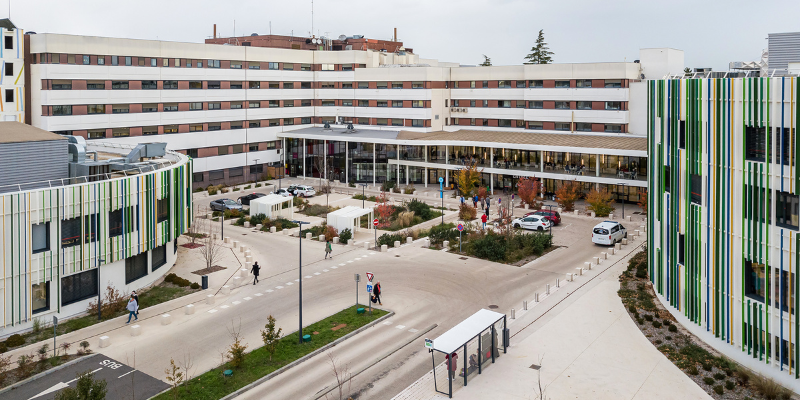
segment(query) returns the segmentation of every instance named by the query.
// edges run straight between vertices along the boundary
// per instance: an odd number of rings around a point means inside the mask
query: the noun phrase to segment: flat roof
[[[482,332],[490,328],[492,324],[504,318],[506,315],[485,309],[482,309],[477,312],[443,334],[433,340],[433,348],[444,353],[450,354],[456,351],[469,341],[477,336]]]
[[[42,141],[67,140],[65,137],[51,132],[22,123],[13,121],[2,121],[0,124],[0,143],[12,143],[29,142]]]
[[[348,132],[342,125],[335,125],[329,129],[325,129],[321,127],[310,127],[278,133],[287,134],[316,135],[324,135],[326,140],[364,139],[382,139],[395,140],[400,132],[397,130],[386,130],[355,128],[353,132]]]
[[[647,137],[625,136],[616,136],[596,134],[574,133],[549,133],[504,131],[460,130],[453,132],[447,132],[443,131],[426,133],[402,131],[397,135],[397,140],[442,141],[458,141],[502,143],[532,145],[567,147],[598,148],[642,151],[647,151]]]

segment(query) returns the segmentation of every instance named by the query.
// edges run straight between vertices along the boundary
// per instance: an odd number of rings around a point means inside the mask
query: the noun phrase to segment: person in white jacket
[[[128,320],[125,324],[129,324],[131,320],[131,317],[135,317],[135,320],[138,320],[138,314],[137,316],[138,308],[138,304],[134,298],[135,297],[131,297],[128,302],[126,308],[129,312],[129,316]]]

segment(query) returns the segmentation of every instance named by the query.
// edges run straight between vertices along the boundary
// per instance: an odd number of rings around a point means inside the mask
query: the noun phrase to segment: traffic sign
[[[425,348],[429,349],[433,349],[433,340],[425,338]]]
[[[462,223],[459,223],[457,226],[457,230],[460,232],[464,230],[464,227]]]
[[[366,275],[369,282],[372,282],[373,280],[374,274],[370,272],[366,272]]]
[[[443,183],[444,182],[444,178],[443,177],[439,177],[438,179],[439,183]]]
[[[378,218],[375,218],[372,222],[374,226],[378,226],[379,222]]]
[[[372,293],[373,285],[369,284],[366,285],[366,290],[368,294],[371,294]]]

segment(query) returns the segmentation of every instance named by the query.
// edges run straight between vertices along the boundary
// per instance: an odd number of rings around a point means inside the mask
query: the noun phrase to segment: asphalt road
[[[53,399],[58,392],[67,387],[75,388],[77,376],[87,371],[93,371],[95,380],[104,379],[107,384],[107,392],[106,399],[110,400],[121,399],[137,400],[146,399],[168,388],[167,384],[140,371],[135,370],[131,367],[101,354],[95,354],[69,366],[35,380],[29,382],[2,395],[3,400],[28,400],[32,399],[43,400]]]

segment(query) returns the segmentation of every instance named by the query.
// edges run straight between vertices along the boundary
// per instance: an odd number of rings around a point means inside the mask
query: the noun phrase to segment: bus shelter
[[[273,219],[280,217],[291,219],[293,218],[293,209],[292,205],[293,197],[286,197],[274,194],[269,194],[269,195],[257,198],[250,201],[250,215],[261,214],[265,214],[268,218]],[[285,203],[289,203],[285,210],[283,207]]]
[[[362,216],[369,215],[369,219],[372,219],[374,211],[373,209],[362,208],[353,206],[347,206],[345,207],[327,214],[327,225],[336,228],[338,232],[342,232],[345,229],[350,229],[354,235],[360,229],[360,219]],[[371,220],[367,225],[368,229],[374,229]]]
[[[462,384],[463,378],[463,386],[467,386],[468,380],[481,373],[483,369],[493,364],[500,355],[506,353],[509,342],[509,331],[506,326],[506,314],[482,309],[463,321],[434,340],[426,339],[426,344],[432,356],[435,388],[436,392],[447,395],[452,398],[453,390]],[[437,369],[437,352],[445,355],[445,362],[439,364]],[[502,340],[497,336],[502,332]]]

